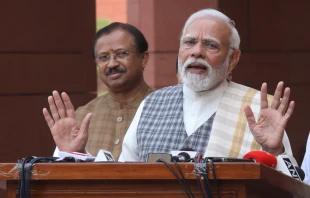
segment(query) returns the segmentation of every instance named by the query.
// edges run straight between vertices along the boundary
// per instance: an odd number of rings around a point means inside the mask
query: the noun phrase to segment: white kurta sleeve
[[[56,147],[53,154],[53,157],[59,157],[59,151],[58,147]]]
[[[122,150],[121,154],[118,161],[122,162],[129,161],[139,161],[139,151],[137,141],[137,129],[140,118],[144,105],[144,100],[143,100],[140,105],[130,126],[127,131],[123,141]]]
[[[284,135],[282,141],[282,143],[284,147],[284,152],[281,154],[279,155],[285,155],[289,156],[290,159],[292,163],[296,166],[298,166],[298,164],[296,160],[293,156],[293,155],[289,139],[286,132],[284,130]],[[262,150],[262,147],[261,148]]]
[[[301,168],[302,168],[305,174],[304,182],[308,184],[309,186],[310,184],[310,134],[309,134],[306,147],[306,153],[305,153]]]
[[[289,139],[286,133],[286,131],[284,134],[282,144],[283,142],[284,148],[285,150],[283,154],[288,155],[292,162],[295,166],[298,166],[298,164],[296,160],[293,156],[293,155]]]

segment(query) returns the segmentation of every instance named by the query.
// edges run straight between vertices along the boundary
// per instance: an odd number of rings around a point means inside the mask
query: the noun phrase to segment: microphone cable
[[[213,159],[208,160],[210,161],[211,166],[211,170],[212,172],[215,185],[218,195],[218,198],[221,198],[219,187],[218,182],[216,175],[214,166]]]
[[[33,157],[27,157],[21,160],[18,160],[19,177],[18,188],[18,198],[30,198],[30,186],[31,172],[33,164],[36,163],[40,162],[43,163],[49,163],[54,161],[59,158],[51,157],[37,157],[31,156]]]
[[[18,182],[18,198],[24,198],[25,196],[25,164],[31,161],[34,157],[27,157],[21,160],[18,160],[19,179]]]
[[[203,183],[204,188],[208,197],[209,198],[213,198],[213,196],[210,183],[209,181],[208,172],[208,161],[204,158],[205,159],[201,159],[200,164],[200,166],[203,166],[202,169],[203,170],[201,175]]]
[[[163,159],[161,158],[159,158],[155,161],[157,162],[161,162],[165,164],[173,174],[181,186],[181,187],[186,194],[188,198],[192,198],[190,192],[189,194],[188,190],[184,184],[181,180],[177,173],[174,171],[170,164]]]
[[[177,162],[175,160],[172,162],[174,162],[178,170],[180,175],[181,175],[183,183],[185,187],[188,191],[191,196],[194,197],[194,196],[188,184],[188,183],[185,178],[182,171],[179,166]]]
[[[201,173],[200,166],[199,168],[198,163],[200,163],[201,157],[201,155],[198,155],[198,156],[194,158],[194,160],[195,170],[194,168],[196,175],[195,173],[196,177],[197,183],[200,191],[203,198],[206,198],[206,193],[203,187],[201,180],[201,176],[200,171]]]

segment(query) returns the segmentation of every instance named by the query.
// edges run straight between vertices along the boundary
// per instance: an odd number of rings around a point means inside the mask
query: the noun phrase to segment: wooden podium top
[[[159,163],[108,163],[38,163],[33,166],[31,180],[58,180],[102,180],[106,181],[125,180],[175,180],[175,177],[165,164]],[[248,185],[255,187],[275,189],[274,190],[280,189],[298,197],[310,197],[310,187],[302,182],[296,180],[275,170],[258,163],[214,163],[214,166],[217,178],[220,182],[231,181],[236,183],[241,181]],[[2,163],[0,166],[0,180],[13,181],[18,180],[18,173],[17,164],[11,163]],[[194,163],[178,163],[186,179],[191,180],[196,180],[195,169]],[[210,170],[210,165],[208,167],[209,178],[214,178]],[[173,163],[169,164],[177,171],[176,167]]]

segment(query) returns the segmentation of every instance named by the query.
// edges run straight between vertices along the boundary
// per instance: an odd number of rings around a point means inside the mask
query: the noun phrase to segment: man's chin
[[[207,76],[208,72],[206,69],[198,69],[188,68],[187,70],[186,68],[186,73],[189,73],[193,75],[198,75]]]
[[[115,80],[113,81],[109,81],[108,84],[106,84],[109,89],[114,91],[123,90],[126,86],[128,84],[123,81],[119,81]]]
[[[197,80],[199,81],[192,81],[188,79],[187,78],[184,82],[185,85],[191,89],[196,92],[209,91],[214,89],[218,87],[223,81],[214,81],[210,80],[204,81]]]
[[[114,73],[109,75],[108,74],[107,79],[114,80],[121,78],[124,73]]]
[[[125,80],[126,82],[125,78],[122,77],[122,75],[116,78],[110,78],[110,76],[105,76],[105,77],[104,81],[101,77],[102,82],[109,88],[113,88],[113,87],[117,88],[125,85],[126,84]]]

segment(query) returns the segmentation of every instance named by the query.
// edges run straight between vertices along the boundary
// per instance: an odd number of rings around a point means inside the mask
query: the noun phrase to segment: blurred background
[[[106,89],[97,77],[95,64],[91,55],[92,43],[96,30],[114,21],[127,22],[139,28],[144,34],[149,43],[149,49],[151,56],[145,72],[145,79],[152,88],[156,89],[177,83],[175,65],[178,49],[178,39],[183,25],[191,13],[204,8],[214,8],[223,12],[233,19],[241,37],[241,47],[242,53],[240,62],[233,72],[233,81],[259,89],[263,82],[267,82],[269,94],[273,94],[276,84],[282,80],[292,89],[292,100],[296,101],[296,109],[288,125],[287,130],[295,157],[300,164],[303,158],[306,141],[310,128],[310,120],[308,115],[310,111],[309,99],[310,95],[309,60],[310,54],[309,1],[267,0],[156,0],[58,0],[51,1],[32,0],[0,0],[0,23],[1,27],[0,36],[0,109],[1,113],[0,150],[1,162],[14,162],[26,156],[47,156],[52,155],[55,145],[42,113],[42,109],[48,105],[47,98],[53,90],[66,91],[72,99],[75,107],[83,105],[99,94],[104,94]]]

